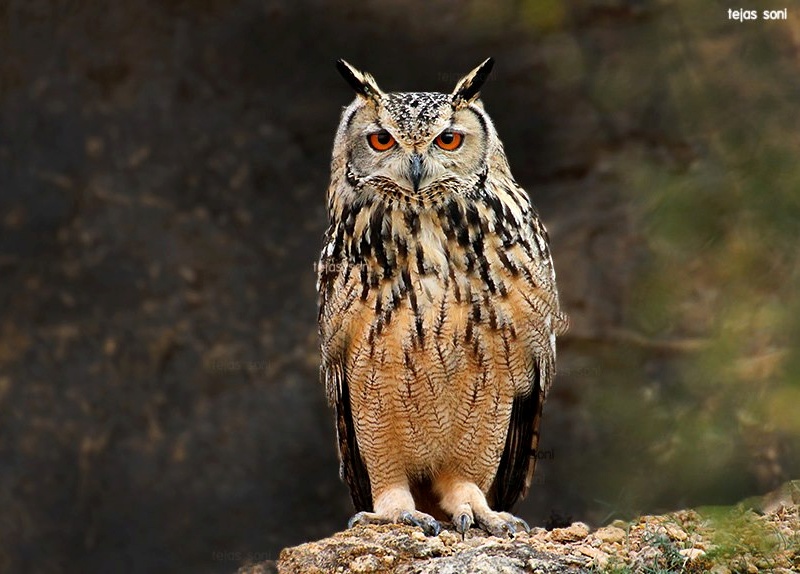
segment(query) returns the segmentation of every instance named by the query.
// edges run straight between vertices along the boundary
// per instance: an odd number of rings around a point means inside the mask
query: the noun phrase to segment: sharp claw
[[[435,520],[434,520],[428,525],[431,531],[431,536],[438,536],[441,531],[441,526],[439,522]]]
[[[457,518],[455,522],[456,530],[462,534],[462,541],[465,537],[465,533],[470,527],[472,523],[472,519],[468,514],[464,513]]]
[[[420,527],[427,536],[437,536],[441,530],[441,525],[434,519],[420,519],[416,517],[409,511],[405,511],[398,517],[400,522],[413,526]]]
[[[348,528],[353,528],[356,524],[360,524],[361,519],[365,516],[363,512],[359,512],[354,515],[349,519],[347,524]]]
[[[422,527],[422,523],[411,514],[411,512],[406,511],[399,514],[399,521],[405,524],[413,526]]]
[[[522,527],[525,531],[526,533],[530,533],[531,529],[529,525],[524,519],[518,518],[517,519],[517,524]]]

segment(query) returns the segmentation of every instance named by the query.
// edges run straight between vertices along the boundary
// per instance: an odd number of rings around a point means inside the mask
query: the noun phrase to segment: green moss
[[[707,508],[700,511],[707,521],[712,533],[711,540],[713,545],[707,554],[708,558],[716,563],[732,564],[735,570],[737,564],[748,562],[758,562],[772,566],[776,555],[788,548],[797,548],[800,543],[800,539],[789,540],[779,534],[778,530],[759,518],[752,510],[738,507],[726,507],[722,508]]]

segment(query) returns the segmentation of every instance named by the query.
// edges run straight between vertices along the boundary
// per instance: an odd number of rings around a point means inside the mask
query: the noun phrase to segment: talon
[[[465,537],[465,534],[472,524],[472,519],[467,513],[463,513],[454,521],[457,532],[462,533],[462,541]]]
[[[529,525],[525,520],[518,517],[517,518],[516,520],[518,525],[522,527],[524,529],[526,533],[530,533],[531,529]]]
[[[437,536],[441,530],[441,525],[435,519],[427,517],[418,518],[411,511],[403,511],[398,517],[398,522],[409,525],[421,528],[426,535],[431,536]]]
[[[366,516],[365,512],[362,511],[357,513],[351,517],[348,521],[347,526],[348,528],[352,528],[358,524],[362,524],[361,522]]]
[[[423,527],[423,529],[427,535],[437,537],[441,530],[441,526],[439,522],[435,520],[426,523],[426,527]]]
[[[423,524],[408,511],[403,511],[399,516],[399,522],[409,525],[419,527],[423,527],[424,530]]]

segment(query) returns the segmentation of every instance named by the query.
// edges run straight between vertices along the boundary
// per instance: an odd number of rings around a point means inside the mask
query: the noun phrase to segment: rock
[[[626,534],[624,530],[615,526],[609,526],[598,529],[593,535],[605,543],[617,543],[622,542],[625,538]]]
[[[752,550],[776,539],[777,532],[786,532],[782,540],[791,540],[792,533],[800,532],[800,517],[797,506],[782,506],[775,512],[760,516],[737,506],[706,511],[680,511],[660,516],[642,516],[621,528],[615,525],[605,526],[592,533],[586,524],[579,522],[549,531],[539,528],[507,538],[489,536],[474,527],[463,537],[446,524],[438,537],[427,537],[418,529],[406,526],[359,526],[324,539],[285,549],[280,554],[277,569],[280,574],[362,573],[367,574],[506,574],[572,572],[596,572],[619,567],[626,571],[686,571],[687,564],[691,563],[691,571],[719,573],[764,571],[793,572],[796,549],[791,545],[772,545],[768,556]],[[274,563],[264,563],[242,568],[238,574],[261,574],[274,571]],[[727,544],[723,553],[706,553],[721,541]]]
[[[437,537],[426,537],[412,527],[388,526],[361,526],[336,534],[329,538],[286,549],[281,552],[278,567],[280,574],[319,574],[333,572],[383,573],[404,574],[436,574],[455,573],[518,574],[536,572],[543,574],[562,572],[587,572],[593,558],[600,564],[603,560],[602,552],[586,546],[583,551],[564,546],[551,550],[546,531],[536,535],[521,534],[510,540],[486,536],[476,529],[470,530],[464,540],[454,531],[445,529]],[[573,536],[588,529],[585,525],[577,524],[561,530],[567,531],[572,528]],[[242,568],[239,574],[256,574],[256,570]]]
[[[571,542],[584,539],[589,533],[589,526],[581,522],[577,522],[565,528],[556,528],[551,533],[551,539],[558,542]]]
[[[593,559],[595,565],[599,566],[601,568],[605,567],[609,561],[609,555],[603,551],[593,547],[589,546],[578,546],[577,549],[580,553],[585,555]]]
[[[706,554],[704,550],[696,548],[687,548],[689,549],[683,549],[679,550],[680,554],[685,557],[689,560],[694,560],[705,555]]]
[[[686,532],[676,525],[672,524],[665,524],[664,527],[668,536],[673,540],[682,541],[686,540],[688,536]]]

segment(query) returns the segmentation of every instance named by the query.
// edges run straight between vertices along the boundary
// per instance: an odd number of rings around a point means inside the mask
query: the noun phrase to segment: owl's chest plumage
[[[382,202],[344,211],[344,218],[329,230],[328,245],[323,252],[320,285],[327,297],[323,350],[341,354],[358,441],[362,451],[389,449],[400,451],[409,471],[422,472],[474,460],[480,468],[495,469],[501,455],[514,397],[530,391],[532,377],[541,356],[549,356],[553,329],[541,317],[555,314],[555,297],[544,287],[550,277],[549,254],[526,225],[524,206],[495,201],[468,201],[461,197],[437,204],[411,207]],[[475,479],[485,484],[492,478],[489,473]]]

